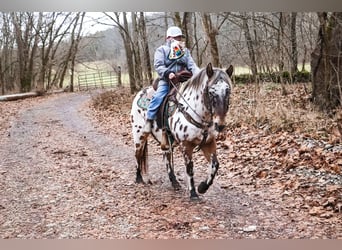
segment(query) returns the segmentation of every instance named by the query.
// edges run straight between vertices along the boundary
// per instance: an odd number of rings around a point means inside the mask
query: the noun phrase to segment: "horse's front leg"
[[[216,142],[214,141],[214,142],[209,144],[202,147],[202,150],[206,158],[210,164],[209,167],[209,173],[208,178],[204,181],[201,182],[198,187],[198,192],[202,194],[206,192],[212,184],[215,177],[219,168],[219,164],[216,153]]]
[[[186,163],[186,170],[188,177],[188,186],[190,193],[190,199],[194,200],[199,198],[197,193],[196,192],[194,182],[193,162],[192,160],[191,160],[187,162]]]
[[[172,147],[170,150],[165,152],[164,154],[165,164],[166,162],[166,167],[170,181],[171,181],[172,186],[175,190],[179,190],[180,189],[180,185],[176,178],[175,174],[174,173],[174,169],[173,154]]]
[[[188,188],[190,192],[190,199],[195,200],[199,198],[195,188],[194,179],[193,163],[192,158],[193,147],[185,147],[183,144],[182,150],[186,168],[187,179]]]

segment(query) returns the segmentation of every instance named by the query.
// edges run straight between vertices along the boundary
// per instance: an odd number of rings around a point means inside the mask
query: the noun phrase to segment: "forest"
[[[45,239],[342,239],[342,87],[342,12],[49,12],[0,12],[0,191],[0,238]],[[185,36],[186,45],[199,67],[204,68],[209,63],[224,70],[230,65],[234,65],[228,111],[225,120],[224,138],[217,140],[217,157],[219,161],[219,170],[211,188],[196,201],[190,200],[188,194],[186,168],[180,147],[174,147],[175,174],[181,185],[180,191],[172,188],[160,144],[150,136],[149,151],[150,174],[145,184],[136,183],[137,167],[133,129],[132,103],[139,90],[150,85],[156,75],[153,65],[155,49],[164,43],[167,27],[178,25]],[[86,90],[78,89],[79,75],[85,72],[103,72],[108,70],[123,75],[119,86]],[[195,167],[196,185],[213,171],[202,152],[194,152],[193,162]],[[3,97],[28,96],[34,92],[35,98],[21,98],[10,102]]]
[[[43,92],[53,88],[62,88],[68,86],[72,92],[78,67],[83,64],[102,61],[115,71],[120,66],[122,72],[128,76],[128,83],[132,93],[151,83],[154,74],[153,63],[153,54],[155,49],[164,42],[167,27],[173,25],[181,27],[186,37],[186,44],[198,65],[203,68],[210,60],[215,67],[224,67],[230,64],[235,66],[235,83],[260,83],[268,81],[279,83],[286,93],[284,84],[299,82],[310,82],[312,89],[312,101],[322,110],[332,110],[341,105],[341,24],[342,13],[336,12],[229,12],[215,13],[193,12],[101,12],[11,12],[1,13],[0,50],[1,55],[0,66],[0,78],[1,94],[24,92],[35,90]],[[102,30],[95,30],[101,26]]]

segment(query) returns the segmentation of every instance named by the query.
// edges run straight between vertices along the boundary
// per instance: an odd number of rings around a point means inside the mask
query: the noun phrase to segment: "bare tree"
[[[3,96],[7,90],[14,90],[15,75],[17,74],[12,74],[15,64],[13,60],[12,61],[13,54],[14,42],[14,38],[11,34],[13,33],[11,26],[11,18],[9,13],[0,13],[2,17],[2,26],[0,34],[0,62],[0,76],[1,92]]]
[[[44,19],[42,27],[39,33],[41,43],[40,48],[40,64],[39,75],[37,83],[37,89],[41,91],[45,89],[50,89],[52,82],[51,83],[52,74],[53,70],[57,72],[59,71],[57,68],[53,69],[53,64],[59,64],[55,62],[55,57],[57,52],[60,47],[61,43],[65,38],[69,32],[70,28],[73,23],[69,19],[72,13],[52,12],[50,13],[44,13]],[[58,73],[55,74],[58,75]]]
[[[257,65],[255,51],[253,44],[253,42],[249,27],[248,23],[248,19],[249,19],[246,13],[245,12],[242,16],[243,22],[243,28],[249,55],[250,61],[250,65],[252,73],[252,80],[253,82],[257,82],[257,73],[258,73],[257,69]]]
[[[160,36],[164,37],[165,31],[170,24],[180,26],[186,38],[186,45],[191,51],[199,67],[210,60],[216,66],[220,67],[222,63],[232,62],[236,65],[248,65],[252,72],[254,81],[259,72],[276,73],[278,77],[288,72],[294,75],[299,59],[304,67],[314,47],[312,35],[318,28],[318,18],[311,13],[269,13],[265,12],[229,13],[171,12],[147,14],[143,12],[134,12],[130,13],[120,12],[110,13],[106,12],[98,22],[102,22],[110,20],[107,24],[117,29],[122,41],[119,46],[115,45],[116,55],[124,54],[126,58],[115,57],[116,66],[121,64],[123,73],[128,71],[130,88],[133,93],[145,84],[150,84],[152,77],[152,62],[151,55],[160,42]],[[16,13],[1,13],[0,54],[0,85],[2,93],[14,87],[27,91],[31,89],[36,85],[38,90],[48,89],[52,86],[61,87],[68,72],[73,73],[68,69],[73,69],[82,56],[90,52],[81,51],[85,48],[78,46],[76,54],[74,47],[83,36],[79,31],[80,26],[75,27],[76,13],[51,12],[37,13],[18,12]],[[107,46],[93,46],[97,51],[90,60],[96,60],[97,56],[105,58],[101,55],[109,55]],[[88,44],[96,38],[88,36],[83,44]],[[77,23],[80,25],[81,15]]]
[[[299,41],[298,42],[298,54],[299,54],[302,61],[301,71],[304,71],[308,60],[309,62],[310,60],[310,56],[311,52],[315,49],[317,37],[317,33],[319,28],[319,24],[318,17],[316,14],[317,13],[313,13],[309,12],[311,13],[298,13],[299,16],[300,14],[300,22],[296,25],[298,25],[298,29],[300,33],[298,37]]]
[[[139,29],[141,36],[141,44],[143,52],[143,66],[145,74],[145,78],[147,83],[150,84],[152,83],[152,68],[150,55],[149,50],[149,46],[147,32],[146,25],[145,16],[143,12],[140,12],[139,23]]]
[[[34,64],[34,60],[37,51],[39,39],[39,35],[38,30],[39,32],[42,19],[40,13],[37,21],[35,13],[26,12],[22,13],[18,13],[12,12],[11,16],[14,27],[16,43],[18,47],[17,51],[18,63],[19,67],[20,89],[23,93],[31,90],[33,80],[34,76],[33,68]],[[37,25],[37,27],[34,26]]]
[[[312,80],[313,93],[312,94],[313,102],[322,110],[331,111],[338,106],[342,106],[342,48],[341,44],[342,38],[342,12],[338,12],[328,13],[324,12],[318,14],[320,26],[317,45],[311,56]]]
[[[70,92],[74,92],[74,79],[75,63],[76,57],[78,50],[79,44],[81,40],[81,35],[85,13],[85,12],[81,13],[77,13],[75,18],[75,22],[74,26],[72,30],[71,36],[70,57],[71,64],[70,69],[71,73],[70,86]]]
[[[140,31],[139,22],[136,12],[130,12],[131,16],[132,24],[131,22],[132,28],[132,34],[131,38],[132,42],[132,50],[134,57],[134,68],[133,66],[135,81],[138,89],[141,89],[143,85],[143,77],[142,66],[142,62],[141,58],[142,58],[140,50],[141,45],[140,41],[140,39],[141,41],[139,29]]]
[[[220,64],[219,53],[216,37],[218,34],[218,28],[213,26],[210,13],[202,13],[201,15],[202,19],[202,23],[206,36],[207,37],[210,51],[212,65],[218,68]]]
[[[81,37],[81,29],[74,30],[75,38],[70,48],[66,42],[69,38],[71,26],[75,24],[75,20],[78,20],[77,27],[81,28],[83,21],[80,13],[75,14],[71,13],[51,12],[14,12],[10,13],[2,13],[2,33],[4,37],[1,48],[0,78],[6,82],[13,83],[13,86],[18,88],[21,92],[25,92],[35,89],[38,91],[43,92],[47,89],[54,83],[59,82],[60,86],[63,86],[64,77],[69,64],[77,53],[77,45]],[[2,86],[2,92],[5,93],[5,83]],[[7,87],[12,88],[8,83]]]
[[[298,59],[297,40],[297,14],[296,12],[292,12],[291,15],[291,33],[290,37],[291,43],[291,57],[290,55],[291,63],[291,79],[293,79],[293,77],[296,73],[298,70]]]
[[[185,43],[187,48],[189,48],[191,51],[194,45],[194,34],[193,36],[194,31],[193,24],[192,20],[194,15],[190,12],[184,12],[183,15],[182,25],[181,25],[184,35],[186,39]]]
[[[194,43],[192,51],[194,50],[195,51],[196,61],[198,66],[201,66],[202,64],[202,62],[203,54],[208,44],[207,41],[203,47],[203,49],[200,48],[200,42],[201,38],[199,38],[197,33],[198,27],[197,20],[197,16],[195,13],[193,16],[193,24],[194,36],[194,40],[193,38]]]
[[[172,17],[174,25],[179,27],[182,28],[182,22],[180,14],[180,12],[174,12],[173,19]]]
[[[68,47],[67,52],[63,58],[62,62],[61,69],[59,76],[59,87],[62,88],[66,73],[68,72],[68,69],[70,69],[69,74],[70,72],[70,91],[73,91],[74,72],[75,60],[78,48],[79,43],[81,38],[81,34],[83,22],[83,19],[85,15],[85,12],[82,13],[78,12],[72,17],[71,24],[72,22],[71,31],[71,32],[69,40],[70,41]]]
[[[134,55],[132,43],[132,39],[130,35],[128,22],[127,17],[127,13],[125,12],[114,12],[112,15],[108,13],[104,13],[110,20],[114,22],[116,28],[118,28],[118,29],[123,41],[126,54],[126,58],[127,66],[129,77],[130,87],[131,93],[135,93],[137,90],[135,75],[134,64]],[[121,15],[122,13],[122,17],[120,17]]]

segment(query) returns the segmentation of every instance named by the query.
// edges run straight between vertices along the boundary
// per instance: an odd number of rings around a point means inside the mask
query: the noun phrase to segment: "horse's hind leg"
[[[147,174],[148,168],[148,158],[147,160],[148,153],[147,140],[145,140],[140,143],[141,144],[136,144],[135,154],[136,160],[136,183],[144,183],[143,176],[143,174]]]
[[[164,157],[166,161],[166,166],[169,178],[171,182],[172,186],[175,190],[179,190],[180,189],[180,185],[176,178],[174,171],[173,153],[171,148],[171,150],[170,151],[166,151],[164,154]]]

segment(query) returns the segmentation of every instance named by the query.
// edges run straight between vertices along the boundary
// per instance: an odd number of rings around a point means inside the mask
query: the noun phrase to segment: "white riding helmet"
[[[180,28],[176,26],[172,26],[170,27],[169,27],[166,33],[166,37],[169,38],[167,37],[172,37],[183,36],[182,32]]]

